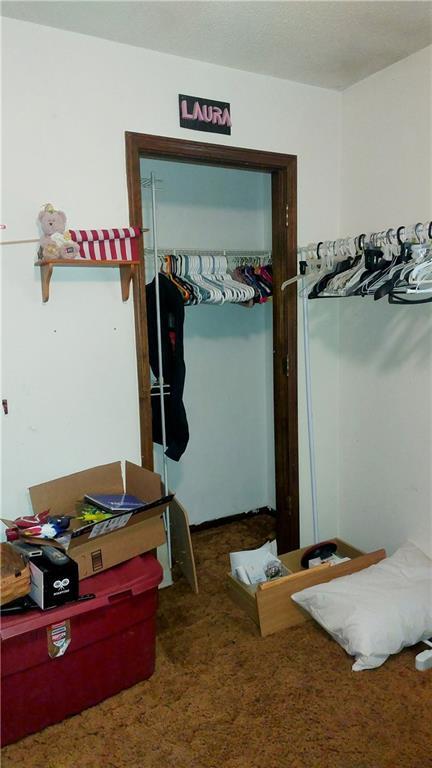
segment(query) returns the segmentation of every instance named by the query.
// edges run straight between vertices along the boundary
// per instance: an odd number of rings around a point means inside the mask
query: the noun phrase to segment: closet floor
[[[160,593],[157,668],[153,677],[85,712],[2,750],[2,768],[181,768],[403,768],[425,768],[432,765],[430,750],[430,705],[432,689],[432,674],[415,672],[413,659],[419,647],[404,651],[373,672],[352,673],[351,660],[342,649],[312,622],[261,640],[252,622],[230,600],[225,589],[225,576],[228,569],[228,551],[259,546],[273,533],[273,518],[262,515],[246,521],[196,533],[193,537],[201,594],[193,596],[183,579]]]

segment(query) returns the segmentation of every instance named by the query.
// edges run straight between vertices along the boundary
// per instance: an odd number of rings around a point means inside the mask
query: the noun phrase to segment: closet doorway
[[[277,534],[279,551],[287,551],[299,547],[298,429],[297,402],[297,289],[293,285],[282,293],[280,287],[283,282],[297,273],[296,200],[296,160],[295,156],[126,132],[126,153],[129,202],[129,221],[135,226],[148,226],[148,222],[143,222],[143,205],[141,163],[142,159],[161,160],[257,172],[271,175],[271,242],[273,273],[273,386],[275,488],[277,519]],[[153,453],[149,358],[147,336],[145,256],[144,249],[140,255],[141,265],[133,279],[140,420],[141,458],[143,466],[153,469]],[[230,395],[228,386],[219,396],[225,397]],[[187,243],[178,243],[180,248]]]

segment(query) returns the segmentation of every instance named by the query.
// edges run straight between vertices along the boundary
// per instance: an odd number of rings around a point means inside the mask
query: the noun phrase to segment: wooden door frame
[[[298,410],[297,375],[297,290],[295,284],[282,293],[280,289],[282,282],[297,273],[297,160],[296,156],[131,132],[126,132],[126,158],[130,225],[143,228],[140,157],[144,157],[271,173],[272,180],[272,249],[274,290],[273,303],[274,414],[276,502],[277,512],[277,535],[279,551],[286,552],[299,547]],[[133,283],[140,421],[141,459],[143,467],[153,469],[153,454],[150,385],[150,373],[146,327],[145,270],[144,249],[142,245],[140,253],[140,266],[134,275]]]

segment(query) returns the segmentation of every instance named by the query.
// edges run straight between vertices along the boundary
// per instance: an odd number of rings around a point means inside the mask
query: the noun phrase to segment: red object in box
[[[152,554],[148,553],[80,582],[81,594],[96,593],[96,598],[87,601],[71,603],[48,611],[33,610],[21,615],[2,617],[0,634],[2,655],[1,683],[2,705],[2,746],[55,723],[151,676],[155,665],[155,623],[158,594],[157,588],[162,579],[162,568]],[[48,653],[63,643],[65,622],[69,622],[70,642],[63,656],[52,658]],[[53,633],[51,625],[58,625]]]

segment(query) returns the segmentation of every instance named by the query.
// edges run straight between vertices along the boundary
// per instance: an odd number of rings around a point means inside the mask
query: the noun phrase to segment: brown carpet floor
[[[272,518],[263,516],[193,535],[201,593],[195,597],[182,578],[160,594],[157,669],[153,677],[81,714],[2,750],[2,768],[426,768],[432,765],[432,672],[420,673],[414,670],[416,647],[391,658],[380,670],[352,673],[351,660],[340,647],[312,622],[261,640],[253,623],[232,604],[223,586],[228,565],[227,554],[231,549],[254,547],[263,543],[272,531]]]

